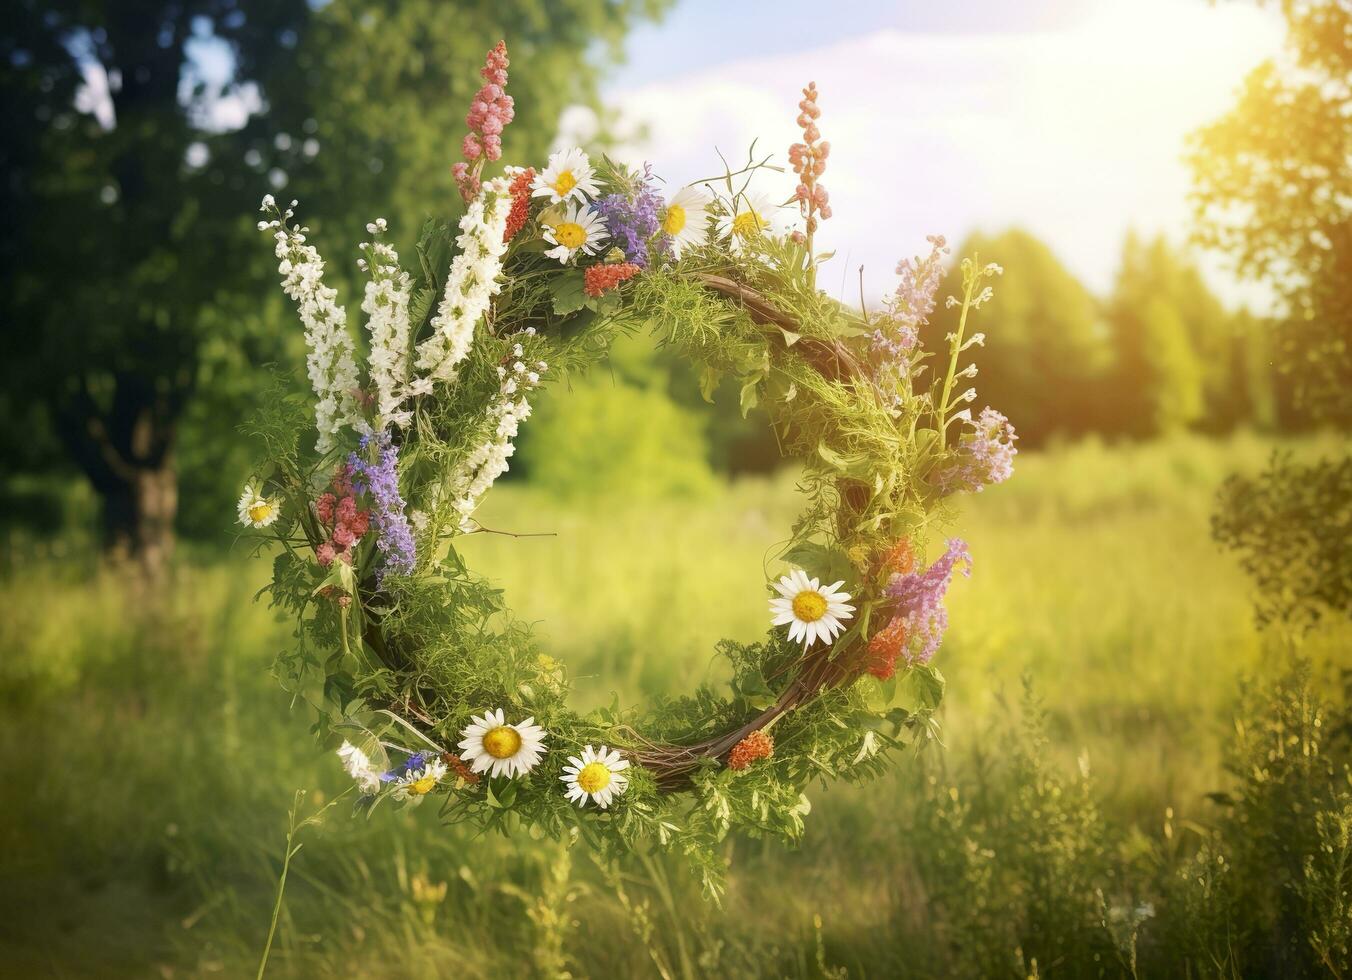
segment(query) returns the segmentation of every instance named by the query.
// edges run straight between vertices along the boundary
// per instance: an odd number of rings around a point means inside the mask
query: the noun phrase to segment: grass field
[[[895,775],[868,787],[816,787],[806,844],[794,852],[744,839],[729,842],[730,889],[722,909],[705,903],[677,863],[655,855],[608,868],[555,842],[475,837],[437,826],[432,809],[353,822],[340,806],[300,834],[269,970],[277,976],[827,976],[952,975],[969,920],[952,912],[1004,894],[988,882],[1060,877],[1053,898],[1098,894],[1105,975],[1131,972],[1135,931],[1153,912],[1137,885],[1204,839],[1217,813],[1203,795],[1227,784],[1221,764],[1243,676],[1274,677],[1286,668],[1278,643],[1254,629],[1248,581],[1208,536],[1214,489],[1228,472],[1261,468],[1272,444],[1243,437],[1222,443],[1194,440],[1115,450],[1091,444],[1021,458],[1016,480],[967,501],[956,525],[975,554],[975,573],[951,592],[952,630],[938,661],[949,680],[944,747],[898,761]],[[267,577],[267,563],[229,557],[185,565],[167,612],[147,618],[114,576],[51,561],[8,577],[0,633],[0,779],[0,939],[6,976],[252,976],[268,927],[294,790],[307,816],[342,788],[341,772],[268,673],[289,629],[250,598]],[[465,545],[472,564],[504,585],[512,604],[572,672],[579,706],[686,690],[721,676],[709,653],[720,636],[751,640],[764,633],[763,562],[795,513],[791,479],[740,482],[714,497],[628,506],[617,498],[567,508],[524,486],[497,489],[481,516],[488,527],[553,537],[480,536]],[[999,799],[1029,823],[1000,822],[1006,833],[1059,821],[1055,847],[1036,853],[992,845],[972,815]],[[1316,687],[1332,693],[1352,635],[1346,620],[1319,628],[1305,643]],[[1028,976],[1030,954],[994,937],[991,970]],[[1029,709],[1025,678],[1046,717]]]

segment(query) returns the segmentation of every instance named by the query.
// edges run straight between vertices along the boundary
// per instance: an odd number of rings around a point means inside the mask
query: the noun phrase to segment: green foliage
[[[1256,67],[1245,80],[1233,110],[1195,133],[1189,159],[1194,175],[1193,201],[1199,242],[1228,252],[1239,274],[1268,281],[1285,301],[1285,317],[1278,335],[1279,364],[1301,407],[1309,414],[1347,425],[1352,419],[1352,306],[1347,284],[1352,278],[1352,167],[1348,163],[1352,139],[1352,49],[1347,40],[1352,27],[1352,12],[1342,0],[1281,1],[1288,31],[1285,55]]]
[[[643,499],[664,496],[707,496],[714,484],[700,419],[655,387],[644,387],[592,374],[544,399],[526,431],[521,450],[525,471],[532,484],[566,498],[614,494]]]
[[[1352,960],[1352,927],[1347,910],[1352,907],[1352,774],[1347,743],[1339,744],[1329,736],[1352,721],[1346,705],[1336,709],[1311,693],[1307,668],[1299,665],[1272,687],[1249,687],[1241,698],[1225,760],[1233,785],[1212,797],[1224,810],[1213,827],[1194,830],[1202,838],[1196,852],[1183,858],[1162,885],[1166,906],[1178,915],[1160,919],[1161,944],[1186,966],[1236,976],[1344,977]]]
[[[1233,475],[1223,485],[1212,524],[1216,540],[1240,554],[1241,565],[1253,578],[1258,591],[1256,604],[1260,622],[1278,621],[1300,633],[1326,615],[1352,614],[1352,553],[1347,546],[1352,537],[1352,458],[1301,465],[1285,455],[1274,455],[1267,469],[1257,477]]]
[[[1107,312],[1113,360],[1099,412],[1108,430],[1149,437],[1189,426],[1223,432],[1253,412],[1251,406],[1235,404],[1236,392],[1257,387],[1261,393],[1264,382],[1238,353],[1250,338],[1240,331],[1251,322],[1229,316],[1206,286],[1197,269],[1161,237],[1147,243],[1130,234],[1124,243],[1122,265]]]

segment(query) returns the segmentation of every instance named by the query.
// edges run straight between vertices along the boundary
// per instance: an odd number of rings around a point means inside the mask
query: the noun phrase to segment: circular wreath
[[[288,208],[265,196],[259,228],[272,235],[283,283],[305,327],[317,442],[302,445],[308,408],[280,381],[251,426],[266,451],[239,503],[239,521],[278,543],[271,600],[294,616],[296,645],[278,659],[279,677],[320,712],[320,732],[337,743],[361,810],[438,798],[442,818],[505,830],[524,824],[538,834],[583,834],[603,850],[655,845],[683,852],[716,892],[722,868],[714,847],[733,829],[796,840],[809,808],[805,790],[813,779],[864,780],[884,772],[889,751],[932,736],[945,681],[931,662],[947,625],[943,596],[954,571],[971,565],[964,543],[935,537],[946,496],[1001,481],[1012,471],[1014,430],[991,408],[973,417],[963,352],[983,339],[969,328],[969,313],[987,301],[996,266],[963,261],[959,325],[936,358],[918,341],[942,276],[944,241],[934,237],[927,255],[900,263],[900,287],[875,312],[851,309],[816,289],[815,233],[831,209],[822,183],[830,146],[819,138],[816,87],[804,88],[798,120],[804,138],[788,151],[798,187],[784,206],[759,191],[768,158],[663,196],[653,175],[572,149],[553,154],[545,167],[485,175],[512,115],[504,44],[488,54],[455,177],[466,206],[456,232],[436,218],[422,229],[415,272],[404,271],[379,218],[361,248],[367,337],[364,372],[322,261]],[[768,583],[771,631],[760,644],[720,643],[733,669],[730,690],[705,690],[643,710],[575,712],[564,668],[538,653],[529,631],[458,555],[456,538],[481,532],[474,510],[507,464],[537,386],[597,362],[617,335],[645,329],[699,366],[705,396],[733,378],[743,411],[763,405],[784,454],[800,461],[806,505],[780,555],[789,573]]]

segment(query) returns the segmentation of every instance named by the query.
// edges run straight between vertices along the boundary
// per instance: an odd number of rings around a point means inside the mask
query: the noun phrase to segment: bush
[[[618,494],[637,499],[700,496],[715,486],[701,420],[677,404],[661,389],[591,375],[574,383],[570,390],[552,391],[542,402],[538,416],[525,425],[522,453],[531,482],[561,497],[573,499]]]

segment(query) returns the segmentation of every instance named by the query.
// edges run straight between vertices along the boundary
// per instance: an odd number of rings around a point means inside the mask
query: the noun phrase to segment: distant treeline
[[[992,404],[1011,418],[1024,446],[1042,445],[1049,439],[1097,433],[1110,437],[1145,438],[1183,429],[1223,434],[1241,426],[1268,430],[1298,428],[1303,423],[1289,388],[1274,361],[1276,324],[1245,312],[1229,312],[1207,286],[1195,265],[1161,237],[1148,241],[1129,233],[1124,242],[1121,264],[1111,296],[1101,299],[1089,293],[1041,240],[1017,228],[995,236],[973,235],[954,252],[956,257],[979,252],[983,260],[999,262],[1005,270],[979,327],[987,336],[985,347],[976,352],[978,405]],[[955,312],[939,307],[924,339],[936,346],[955,325]]]

